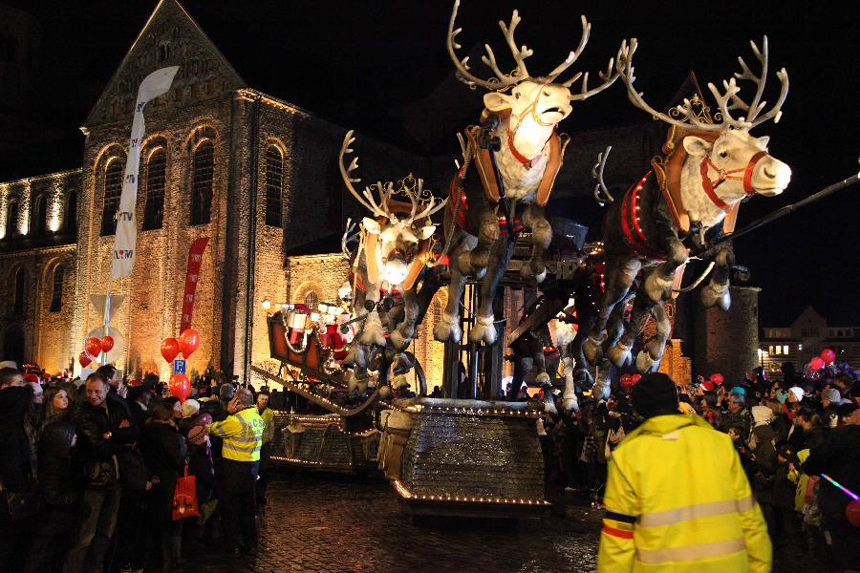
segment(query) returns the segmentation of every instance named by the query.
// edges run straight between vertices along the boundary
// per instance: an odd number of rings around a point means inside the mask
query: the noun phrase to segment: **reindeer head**
[[[498,114],[509,109],[514,123],[525,126],[531,124],[544,127],[554,127],[571,113],[571,102],[585,99],[609,87],[620,75],[613,68],[614,62],[611,58],[607,70],[598,74],[604,83],[592,89],[588,90],[588,73],[578,73],[565,82],[558,82],[557,78],[575,62],[588,42],[591,26],[583,15],[581,18],[583,31],[578,47],[546,77],[532,77],[526,68],[525,59],[533,55],[533,51],[524,45],[518,48],[513,33],[522,19],[514,9],[510,23],[498,22],[516,63],[516,68],[509,74],[503,73],[498,65],[492,48],[485,43],[486,54],[481,59],[497,76],[485,80],[474,76],[470,71],[467,56],[460,60],[454,51],[462,47],[454,41],[463,28],[453,29],[460,0],[455,0],[449,25],[447,39],[448,52],[457,69],[457,77],[472,88],[480,86],[490,90],[484,97],[484,104],[487,110]],[[572,94],[570,87],[582,77],[582,85],[579,93]],[[510,88],[510,93],[504,93]]]
[[[698,100],[686,100],[667,114],[656,111],[644,101],[643,94],[635,90],[632,57],[637,47],[636,40],[632,40],[630,46],[623,45],[619,54],[617,68],[621,72],[628,91],[628,96],[633,104],[650,113],[655,118],[686,130],[698,131],[703,136],[687,135],[683,140],[683,146],[695,163],[691,167],[698,169],[703,189],[717,206],[731,205],[750,195],[757,194],[772,196],[780,194],[790,182],[791,171],[790,167],[767,153],[768,137],[753,137],[749,130],[772,118],[777,123],[781,116],[781,108],[789,91],[788,74],[784,68],[776,72],[782,86],[777,101],[771,109],[762,115],[767,102],[761,100],[767,76],[768,54],[768,37],[764,37],[761,51],[753,41],[751,47],[762,67],[759,77],[750,70],[742,58],[738,58],[741,68],[731,79],[723,82],[723,93],[712,83],[707,84],[719,107],[711,122],[707,116],[703,117],[693,108]],[[736,80],[751,80],[756,86],[756,91],[749,105],[739,97],[739,88]],[[731,114],[737,109],[747,115],[735,117]]]
[[[361,224],[369,274],[379,273],[380,277],[370,277],[371,282],[376,283],[378,278],[385,280],[392,286],[401,285],[406,289],[410,288],[425,260],[429,240],[436,228],[430,217],[445,206],[447,199],[439,201],[430,191],[423,188],[423,179],[417,179],[410,174],[398,182],[398,187],[392,182],[378,182],[365,188],[360,195],[352,184],[362,181],[351,174],[358,166],[358,158],[354,157],[347,168],[343,161],[345,154],[354,152],[348,147],[355,140],[352,130],[346,134],[339,156],[339,165],[342,177],[348,189],[357,200],[372,213],[373,217],[365,217]],[[400,197],[409,201],[399,201]],[[374,197],[378,193],[379,201]]]

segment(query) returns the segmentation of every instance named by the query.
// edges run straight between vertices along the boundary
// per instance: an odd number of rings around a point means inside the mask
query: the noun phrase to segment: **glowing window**
[[[192,167],[192,188],[191,221],[192,225],[209,223],[211,216],[211,205],[213,194],[214,162],[214,145],[211,140],[204,140],[194,152]]]
[[[20,314],[24,312],[25,300],[25,294],[26,272],[23,268],[19,268],[16,273],[15,278],[15,285],[13,307],[15,314]]]
[[[114,234],[116,229],[116,216],[119,206],[122,189],[123,165],[119,159],[114,159],[108,165],[106,169],[104,181],[104,196],[102,217],[101,232],[102,236]]]
[[[53,274],[52,295],[50,307],[50,312],[59,312],[62,308],[62,295],[63,289],[64,269],[62,265],[58,265],[55,269]]]
[[[19,213],[17,201],[10,201],[7,211],[6,228],[5,236],[7,239],[16,236],[18,231],[18,219]]]
[[[283,158],[280,150],[276,146],[272,145],[266,149],[266,204],[265,219],[267,225],[280,227],[282,223],[282,193],[283,171]]]
[[[159,148],[150,155],[146,168],[146,195],[143,230],[161,229],[163,224],[164,202],[166,175],[166,154],[164,148]]]

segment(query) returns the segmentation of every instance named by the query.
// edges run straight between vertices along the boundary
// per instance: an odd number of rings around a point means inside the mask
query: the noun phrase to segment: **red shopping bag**
[[[174,494],[173,503],[173,520],[184,519],[190,517],[197,517],[200,515],[196,492],[196,487],[195,476],[188,476],[188,465],[186,464],[183,476],[178,478]]]

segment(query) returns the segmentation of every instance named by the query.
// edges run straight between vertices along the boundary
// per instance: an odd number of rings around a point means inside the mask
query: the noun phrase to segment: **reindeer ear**
[[[380,225],[376,220],[366,217],[362,221],[362,226],[366,232],[373,234],[380,234]]]
[[[693,136],[686,136],[683,140],[683,146],[689,155],[698,156],[703,156],[710,152],[712,145],[703,139]]]
[[[435,231],[436,227],[435,225],[429,225],[422,227],[418,230],[416,234],[419,240],[425,240],[431,237]]]
[[[484,107],[491,112],[500,112],[512,108],[513,99],[510,95],[498,92],[489,92],[483,96]]]
[[[763,136],[758,138],[758,142],[760,146],[764,149],[767,149],[770,137],[768,136]]]

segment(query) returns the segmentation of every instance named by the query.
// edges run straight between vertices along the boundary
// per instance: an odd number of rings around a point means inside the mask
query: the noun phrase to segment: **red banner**
[[[192,244],[189,251],[184,294],[183,299],[181,324],[179,332],[183,332],[191,327],[191,322],[195,297],[196,288],[199,281],[199,273],[202,262],[203,253],[209,241],[208,236],[195,240]]]

